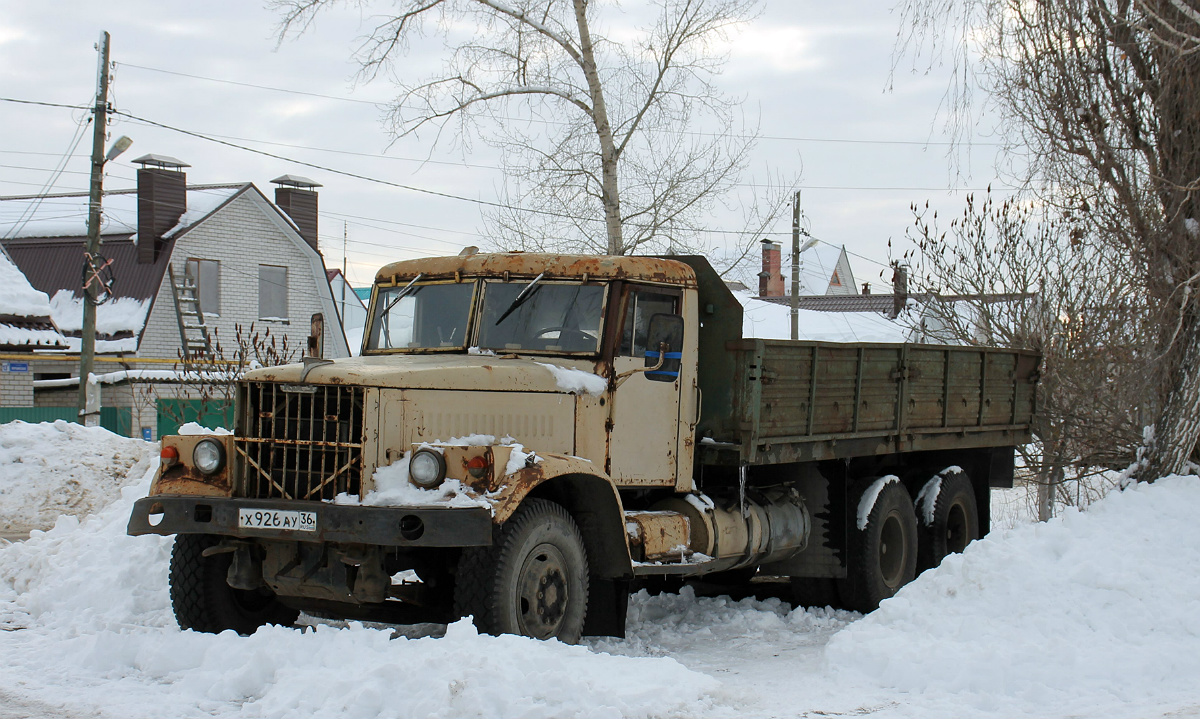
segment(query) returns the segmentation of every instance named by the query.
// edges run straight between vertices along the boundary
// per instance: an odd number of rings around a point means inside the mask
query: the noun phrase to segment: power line
[[[403,184],[337,169],[291,158],[273,153],[240,145],[196,132],[149,120],[123,111],[113,110],[112,113],[154,126],[253,153],[339,175],[434,196],[457,200],[500,209],[508,209],[523,212],[579,221],[588,221],[594,219],[580,217],[549,211],[511,206],[501,203],[474,198]]]
[[[370,105],[378,107],[386,103],[364,100],[342,96],[337,96],[298,90],[274,87],[231,80],[215,78],[204,76],[122,62],[113,62],[114,67],[126,67],[182,77],[250,88],[333,100],[347,102]]]
[[[192,74],[122,62],[113,65],[217,83],[270,91],[380,107],[388,103],[278,87]],[[757,139],[777,141],[844,144],[890,145],[911,146],[949,146],[970,145],[1003,147],[1006,143],[979,141],[964,143],[949,141],[885,140],[772,135],[757,135]],[[550,125],[563,125],[564,123],[536,118],[504,118],[508,120],[533,122]],[[680,134],[700,136],[717,136],[718,132],[686,131]],[[746,138],[753,136],[731,133],[731,137]]]
[[[83,110],[91,110],[92,106],[82,105],[75,105],[18,99],[14,98],[0,97],[0,101],[10,102],[20,104],[72,109]]]

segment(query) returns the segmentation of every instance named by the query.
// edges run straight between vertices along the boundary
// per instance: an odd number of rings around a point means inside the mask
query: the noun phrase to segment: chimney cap
[[[283,186],[288,186],[305,189],[310,189],[324,186],[311,179],[302,176],[286,174],[272,180],[271,183]]]
[[[192,166],[176,158],[164,155],[152,154],[147,154],[133,160],[132,163],[142,165],[144,169],[147,165],[167,169],[180,169]]]

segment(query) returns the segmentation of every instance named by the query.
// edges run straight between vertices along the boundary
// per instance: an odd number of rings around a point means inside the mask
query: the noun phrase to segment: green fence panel
[[[203,426],[214,429],[219,427],[232,428],[233,418],[233,406],[219,402],[190,399],[158,399],[157,404],[157,436],[161,437],[177,433],[180,426],[188,422],[196,422]]]
[[[73,422],[77,420],[78,409],[74,407],[24,407],[10,408],[0,408],[0,423],[4,423],[19,420],[31,423],[50,422],[61,420]]]
[[[19,407],[17,408],[0,408],[0,423],[19,420],[31,423],[50,422],[60,420],[75,422],[78,418],[78,409],[74,407]],[[110,407],[102,407],[100,414],[100,426],[122,436],[132,436],[132,408]]]

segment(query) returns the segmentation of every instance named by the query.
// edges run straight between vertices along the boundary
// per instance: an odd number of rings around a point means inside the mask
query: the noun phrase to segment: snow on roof
[[[800,294],[855,293],[859,291],[854,285],[854,273],[850,265],[850,257],[846,257],[846,262],[842,264],[842,273],[848,276],[838,278],[840,283],[838,287],[830,287],[834,273],[846,249],[845,245],[831,245],[826,242],[819,242],[800,254]],[[785,278],[789,276],[785,273]]]
[[[46,294],[34,289],[24,275],[12,261],[5,252],[0,251],[0,315],[9,315],[33,318],[48,318],[51,313],[50,303]]]
[[[0,250],[0,315],[12,317],[12,321],[0,323],[0,346],[15,347],[62,347],[64,337],[50,324],[51,306],[46,294],[35,289],[6,253]]]
[[[112,299],[96,307],[96,332],[101,335],[114,335],[124,332],[139,334],[145,322],[151,299],[140,300],[129,297]],[[82,330],[83,299],[74,295],[73,291],[64,289],[56,293],[50,303],[50,314],[56,326],[64,332],[76,332]]]
[[[134,369],[132,370],[119,370],[111,372],[91,375],[99,384],[114,384],[127,381],[155,382],[218,381],[228,379],[228,374],[179,370],[175,369]],[[79,376],[66,378],[34,380],[33,385],[37,389],[50,388],[74,387],[79,385]]]
[[[87,194],[60,194],[55,195],[0,198],[0,239],[29,237],[85,237],[87,232],[88,198]],[[246,186],[242,185],[201,185],[188,187],[186,200],[188,209],[180,219],[179,223],[164,235],[169,238],[199,221]],[[118,190],[105,193],[102,206],[101,233],[105,235],[129,235],[137,232],[137,190]]]
[[[910,329],[903,324],[895,322],[876,312],[828,312],[799,309],[799,339],[806,340],[838,342],[909,342]],[[764,339],[790,339],[790,307],[760,300],[752,292],[733,292],[743,307],[743,336]]]

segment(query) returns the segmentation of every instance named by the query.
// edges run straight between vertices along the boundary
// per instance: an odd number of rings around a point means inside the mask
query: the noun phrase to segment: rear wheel
[[[849,539],[848,576],[838,582],[838,593],[845,607],[865,613],[874,610],[882,600],[889,598],[915,577],[917,560],[917,522],[912,502],[905,487],[897,481],[889,481],[880,488],[862,529],[854,525]],[[874,482],[865,484],[860,500],[874,486]]]
[[[460,560],[455,585],[455,606],[460,616],[473,615],[476,626],[482,631],[493,634],[517,634],[540,639],[555,638],[573,644],[581,637],[587,609],[589,587],[587,555],[578,526],[562,506],[544,499],[529,499],[500,530],[498,541],[490,548],[465,549]]]
[[[205,557],[203,551],[220,543],[219,538],[209,535],[182,534],[176,536],[169,567],[170,595],[175,616],[180,627],[208,633],[217,633],[231,629],[243,635],[251,634],[260,627],[269,624],[291,626],[300,613],[283,605],[269,589],[241,590],[229,586],[226,579],[232,557],[232,553],[220,553]]]
[[[921,523],[918,559],[918,566],[921,571],[938,565],[945,556],[952,553],[961,553],[971,541],[979,538],[979,518],[974,489],[966,474],[957,470],[946,470],[930,481],[918,496],[917,508]]]

